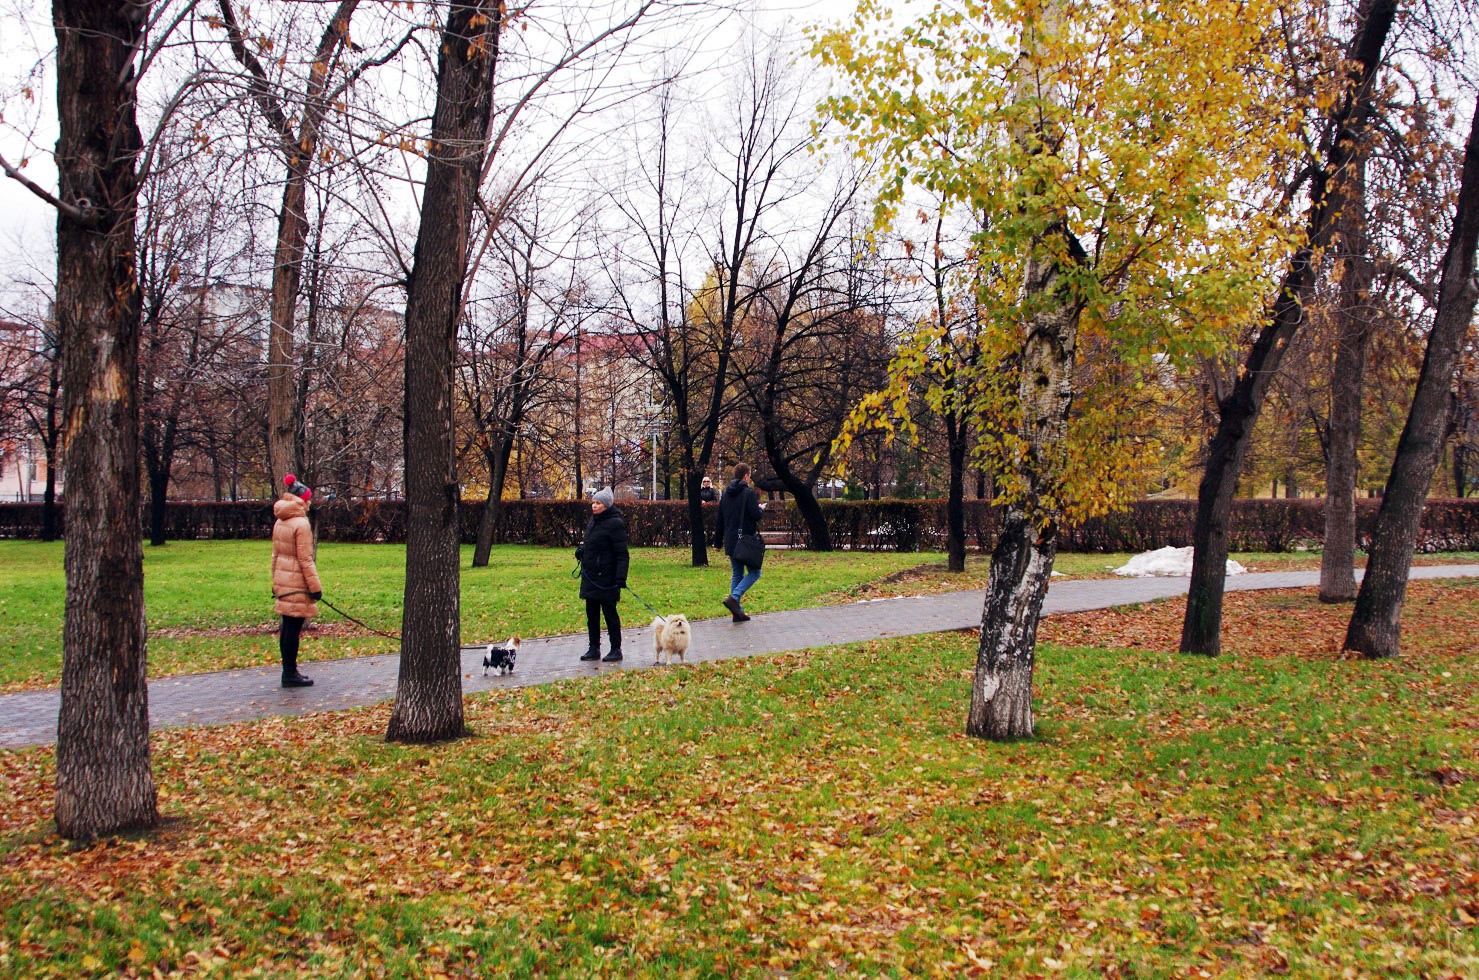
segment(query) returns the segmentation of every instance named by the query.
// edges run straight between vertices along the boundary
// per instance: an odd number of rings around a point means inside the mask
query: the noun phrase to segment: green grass
[[[966,633],[612,676],[468,698],[473,738],[428,748],[384,744],[387,708],[156,734],[154,756],[168,828],[72,851],[47,826],[54,774],[50,750],[0,753],[0,780],[16,803],[0,810],[0,974],[34,976],[191,968],[218,974],[686,976],[964,975],[985,962],[1004,976],[1389,975],[1473,976],[1479,961],[1475,875],[1479,870],[1479,729],[1473,725],[1479,676],[1473,656],[1340,663],[1321,656],[1211,658],[1044,647],[1037,658],[1037,738],[1004,746],[962,737],[975,641]],[[1444,767],[1465,773],[1455,786],[1433,778]],[[1420,634],[1422,610],[1411,611],[1407,631]]]
[[[145,596],[151,676],[260,665],[277,661],[276,634],[254,629],[275,624],[270,593],[270,543],[265,541],[179,542],[145,550]],[[463,548],[461,580],[462,635],[467,642],[498,640],[510,635],[539,636],[578,632],[584,629],[584,606],[570,572],[574,566],[571,550],[500,545],[487,568],[471,569],[471,548]],[[59,678],[64,586],[61,543],[0,541],[0,689],[55,684]],[[762,580],[746,598],[747,611],[764,612],[836,601],[861,584],[919,564],[929,556],[888,553],[812,553],[775,551],[767,555]],[[317,560],[327,599],[374,628],[393,633],[399,631],[404,585],[403,545],[321,544]],[[718,602],[728,591],[730,571],[721,554],[707,568],[691,568],[688,551],[676,549],[635,549],[628,585],[660,609],[685,611],[694,619],[728,615]],[[306,634],[303,658],[319,660],[394,651],[398,643],[373,636],[333,637]],[[649,612],[627,593],[620,608],[633,625],[650,621]],[[161,635],[161,631],[233,630],[238,634]],[[321,621],[331,625],[342,618],[321,605]]]
[[[145,586],[151,676],[274,664],[278,658],[269,579],[270,543],[265,541],[176,542],[145,550]],[[746,599],[747,612],[765,612],[876,597],[984,587],[990,562],[972,555],[965,573],[945,572],[943,555],[932,553],[840,552],[828,554],[775,550],[768,553],[762,580]],[[471,548],[462,551],[462,634],[467,643],[579,632],[585,623],[569,550],[513,545],[495,547],[489,568],[471,569]],[[61,543],[0,540],[0,692],[56,684],[60,675],[64,584]],[[327,598],[371,627],[398,633],[404,584],[403,545],[321,544],[317,558]],[[708,568],[693,569],[684,549],[636,549],[629,585],[661,610],[683,610],[696,619],[727,615],[718,602],[730,584],[728,564],[717,554]],[[398,643],[371,635],[337,635],[306,633],[303,659],[311,661],[393,652]],[[1062,554],[1054,567],[1070,578],[1106,575],[1131,557],[1125,554]],[[1234,555],[1259,571],[1318,562],[1318,553]],[[630,595],[623,595],[622,616],[633,625],[648,622],[651,614]],[[1422,556],[1422,560],[1479,560],[1479,555]],[[339,614],[321,606],[322,624],[343,623]]]

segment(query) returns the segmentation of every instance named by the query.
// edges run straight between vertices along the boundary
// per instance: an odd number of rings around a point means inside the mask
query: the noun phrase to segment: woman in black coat
[[[622,660],[621,625],[617,605],[622,588],[626,585],[629,563],[628,539],[623,518],[614,507],[614,498],[610,489],[603,489],[592,495],[592,516],[586,529],[584,543],[576,552],[581,572],[580,596],[585,599],[589,643],[587,651],[579,659],[586,661],[618,662]],[[604,615],[610,641],[610,650],[603,659],[600,655],[600,618]]]

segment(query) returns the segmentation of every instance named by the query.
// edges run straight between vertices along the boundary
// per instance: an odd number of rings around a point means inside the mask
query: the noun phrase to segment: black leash
[[[655,615],[665,626],[668,622],[667,618],[662,616],[659,611],[628,586],[624,586],[639,602]]]
[[[320,602],[349,621],[374,634],[390,639],[399,641],[401,636],[378,630],[372,627],[338,607],[328,600],[321,597],[315,602]],[[273,599],[281,599],[296,595],[312,595],[308,591],[299,590],[280,595],[273,593]]]
[[[317,601],[322,603],[345,619],[376,635],[399,641],[400,635],[375,629],[321,596]],[[667,619],[655,607],[628,586],[622,586],[662,622],[666,625]],[[581,566],[578,564],[571,574],[571,578],[582,577],[597,588],[606,588],[593,580],[586,574]],[[305,589],[279,595],[274,592],[273,599],[280,599],[296,595],[311,595]]]
[[[628,586],[625,585],[621,587],[631,594],[660,620],[666,625],[667,619],[659,611],[642,597]],[[572,578],[583,578],[595,587],[602,589],[609,588],[598,583],[585,573],[582,567],[578,562],[576,567],[571,573]]]

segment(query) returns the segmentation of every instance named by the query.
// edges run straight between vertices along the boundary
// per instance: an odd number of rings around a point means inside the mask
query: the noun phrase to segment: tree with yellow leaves
[[[825,107],[881,174],[881,222],[917,188],[985,216],[973,244],[981,267],[979,349],[969,371],[978,460],[994,473],[1007,510],[994,551],[967,730],[972,736],[1009,740],[1033,734],[1032,673],[1036,630],[1062,523],[1120,507],[1138,488],[1130,478],[1157,454],[1135,411],[1162,373],[1215,350],[1262,304],[1266,265],[1290,234],[1263,204],[1274,191],[1271,160],[1291,151],[1289,130],[1278,123],[1282,88],[1267,76],[1279,68],[1259,52],[1278,5],[1272,0],[1197,5],[1174,2],[1108,4],[1059,0],[963,0],[938,4],[912,24],[895,30],[877,0],[864,0],[852,24],[818,33],[813,52],[847,82]],[[927,330],[900,348],[890,387],[861,406],[878,419],[904,409],[908,379],[926,366]]]

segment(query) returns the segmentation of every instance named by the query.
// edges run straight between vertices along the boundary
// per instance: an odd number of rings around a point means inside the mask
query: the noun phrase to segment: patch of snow
[[[1170,546],[1134,556],[1124,565],[1114,570],[1114,574],[1125,577],[1187,577],[1192,573],[1193,547],[1175,548]],[[1227,559],[1226,574],[1231,575],[1243,574],[1248,570],[1235,560]]]

